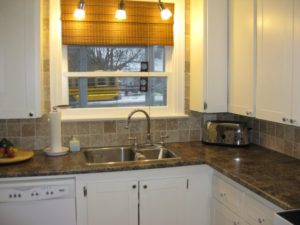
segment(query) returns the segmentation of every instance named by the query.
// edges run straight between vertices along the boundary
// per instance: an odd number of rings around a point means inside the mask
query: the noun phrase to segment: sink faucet
[[[125,128],[128,129],[129,127],[132,116],[136,113],[139,112],[143,113],[146,117],[147,121],[147,143],[145,144],[152,144],[151,138],[150,127],[150,117],[146,111],[139,109],[135,109],[137,110],[133,110],[128,116],[127,120],[127,124]]]

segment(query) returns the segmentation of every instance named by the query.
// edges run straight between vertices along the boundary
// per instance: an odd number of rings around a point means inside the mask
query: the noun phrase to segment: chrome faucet
[[[127,120],[127,124],[125,128],[128,129],[129,127],[132,116],[136,113],[139,112],[143,113],[146,117],[147,121],[147,143],[145,144],[152,144],[150,129],[150,117],[146,111],[139,109],[135,109],[137,110],[133,110],[128,116]],[[130,138],[131,140],[136,138]],[[136,142],[135,143],[136,145]]]

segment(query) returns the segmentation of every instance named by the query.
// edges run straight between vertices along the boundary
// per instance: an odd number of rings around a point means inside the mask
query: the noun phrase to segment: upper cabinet
[[[292,101],[292,113],[290,121],[290,123],[292,123],[299,126],[300,124],[300,99],[299,101],[300,95],[300,43],[300,1],[295,1],[294,4],[294,25],[293,50],[294,48],[293,55],[293,76],[292,89],[293,91],[292,96],[293,94]]]
[[[191,26],[190,41],[190,54],[191,58],[190,65],[190,109],[195,111],[204,112],[227,112],[227,31],[228,13],[227,0],[191,0],[190,5]]]
[[[228,32],[229,30],[228,39],[228,54],[228,96],[229,94],[228,103],[228,111],[232,113],[248,116],[255,116],[255,90],[256,68],[256,0],[229,0],[229,6],[228,13],[229,11]]]
[[[0,119],[23,118],[33,118],[41,116],[40,93],[40,5],[39,0],[11,0],[7,1],[1,1],[0,14],[0,28],[1,32],[0,39],[0,103],[1,107],[0,114]]]
[[[258,0],[257,17],[257,47],[257,94],[256,98],[257,110],[257,118],[274,121],[275,122],[285,122],[291,120],[292,96],[293,62],[293,4],[294,0]]]

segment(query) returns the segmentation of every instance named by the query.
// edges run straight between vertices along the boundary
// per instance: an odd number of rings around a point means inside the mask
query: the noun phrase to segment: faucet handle
[[[160,142],[159,143],[163,146],[165,143],[165,139],[169,138],[169,136],[167,135],[160,135]]]
[[[138,147],[137,138],[138,137],[133,137],[129,136],[128,139],[130,141],[134,141],[133,144],[133,150],[136,151]]]

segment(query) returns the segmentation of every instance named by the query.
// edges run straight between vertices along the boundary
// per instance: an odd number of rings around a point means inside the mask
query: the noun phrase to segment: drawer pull
[[[222,198],[226,196],[226,193],[222,192],[221,194],[220,192],[220,197],[222,197]]]
[[[260,224],[264,223],[265,220],[262,218],[258,218],[258,223]]]

